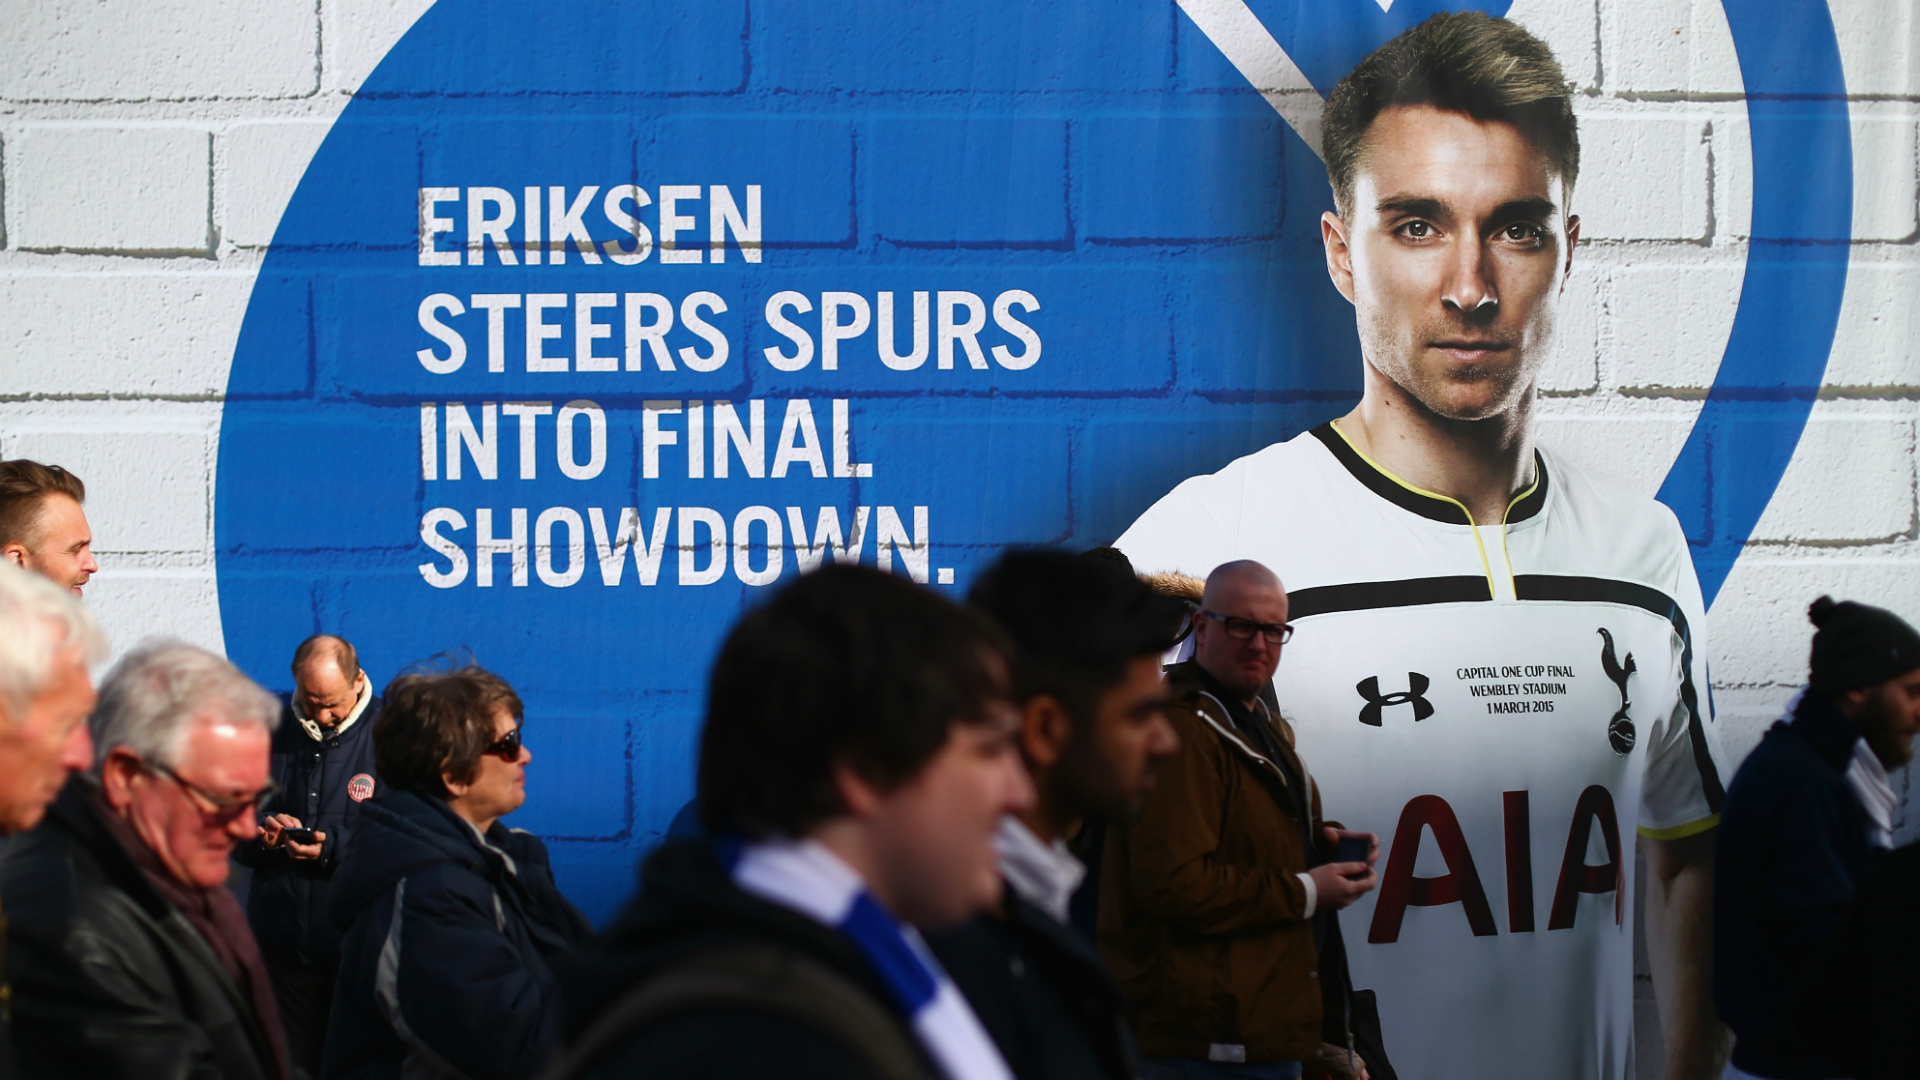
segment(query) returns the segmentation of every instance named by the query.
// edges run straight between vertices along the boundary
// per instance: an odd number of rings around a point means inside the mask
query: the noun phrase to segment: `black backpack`
[[[696,950],[635,985],[609,1007],[547,1070],[542,1080],[578,1080],[602,1057],[643,1030],[671,1021],[676,1015],[714,1007],[743,1008],[780,1014],[797,1019],[831,1037],[865,1060],[880,1080],[935,1080],[917,1045],[894,1018],[865,991],[827,967],[795,951],[766,943],[734,943]]]

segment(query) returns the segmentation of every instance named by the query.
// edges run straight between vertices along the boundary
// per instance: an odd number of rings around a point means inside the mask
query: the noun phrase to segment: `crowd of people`
[[[1530,403],[1580,225],[1566,210],[1580,155],[1567,83],[1546,45],[1504,19],[1437,14],[1362,61],[1329,98],[1324,147],[1337,208],[1322,221],[1330,275],[1356,309],[1367,381],[1353,413],[1174,489],[1110,548],[1006,550],[970,584],[964,603],[878,569],[832,564],[780,586],[738,620],[711,666],[693,800],[642,864],[638,894],[598,933],[563,894],[541,840],[503,823],[526,799],[525,707],[505,675],[456,654],[413,664],[377,694],[353,644],[328,633],[301,642],[279,698],[220,656],[177,640],[138,643],[93,684],[109,646],[82,598],[96,564],[80,478],[54,464],[0,461],[0,998],[0,1076],[264,1080],[758,1077],[896,1080],[1392,1080],[1396,1077],[1631,1076],[1631,866],[1622,833],[1647,854],[1647,939],[1673,1080],[1890,1080],[1920,1076],[1912,1023],[1920,999],[1920,848],[1897,848],[1894,781],[1920,731],[1920,634],[1894,613],[1855,601],[1814,600],[1808,684],[1737,772],[1723,769],[1712,719],[1699,587],[1672,514],[1599,483],[1532,444]],[[226,884],[234,862],[252,872],[244,909]],[[1534,821],[1572,818],[1564,845]]]
[[[28,1077],[500,1077],[1244,1078],[1395,1076],[1372,993],[1352,987],[1337,913],[1376,887],[1377,836],[1333,823],[1272,686],[1292,626],[1283,583],[1259,562],[1226,562],[1202,581],[1137,576],[1121,551],[1010,550],[973,584],[964,607],[893,574],[841,565],[808,574],[741,618],[712,667],[691,827],[646,858],[639,894],[599,936],[559,890],[539,839],[501,823],[526,800],[522,701],[501,675],[445,657],[398,676],[377,696],[352,644],[332,634],[308,638],[291,659],[292,691],[277,699],[218,655],[174,640],[139,644],[92,687],[107,642],[86,607],[71,551],[87,549],[80,480],[53,466],[9,460],[0,476],[0,810],[7,1072]],[[1889,611],[1820,598],[1808,687],[1734,778],[1719,831],[1716,998],[1738,1037],[1730,1076],[1910,1078],[1920,1066],[1909,1032],[1920,961],[1920,847],[1892,847],[1890,770],[1906,764],[1920,720],[1920,634]],[[245,912],[226,887],[230,858],[253,869]]]

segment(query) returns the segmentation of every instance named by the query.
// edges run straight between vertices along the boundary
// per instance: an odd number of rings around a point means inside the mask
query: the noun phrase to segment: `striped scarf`
[[[807,916],[842,933],[863,952],[910,1020],[913,1030],[948,1080],[1011,1080],[1011,1072],[988,1033],[915,930],[895,919],[867,890],[859,875],[819,842],[779,840],[752,844],[721,844],[720,855],[741,890]]]

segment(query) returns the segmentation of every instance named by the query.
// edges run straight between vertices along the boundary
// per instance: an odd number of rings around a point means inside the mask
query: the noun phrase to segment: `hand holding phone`
[[[287,828],[282,830],[282,835],[286,843],[309,845],[315,843],[317,839],[314,829],[304,828]],[[1364,858],[1364,854],[1360,857]]]

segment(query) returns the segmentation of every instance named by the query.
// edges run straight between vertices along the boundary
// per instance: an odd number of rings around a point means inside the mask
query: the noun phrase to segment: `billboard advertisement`
[[[1444,959],[1469,1007],[1587,1016],[1556,1051],[1615,1074],[1629,1028],[1633,832],[1676,838],[1710,827],[1732,767],[1716,749],[1707,612],[1774,494],[1821,387],[1840,314],[1853,226],[1853,145],[1836,33],[1823,0],[1696,3],[1694,16],[1736,59],[1739,87],[1699,86],[1700,115],[1642,131],[1580,101],[1581,179],[1472,226],[1539,265],[1534,296],[1490,270],[1436,269],[1431,307],[1456,321],[1423,343],[1469,366],[1495,353],[1525,360],[1499,389],[1519,472],[1495,516],[1429,490],[1364,402],[1396,399],[1381,289],[1404,288],[1346,227],[1395,210],[1382,234],[1422,244],[1454,227],[1464,202],[1335,204],[1323,101],[1363,57],[1440,10],[1484,10],[1537,32],[1573,80],[1594,17],[1500,0],[909,5],[715,2],[533,5],[440,2],[398,42],[334,125],[279,223],[238,340],[221,419],[214,531],[227,652],[249,672],[276,672],[307,633],[341,633],[383,671],[461,647],[510,680],[526,701],[532,797],[511,822],[548,838],[563,886],[599,919],[631,891],[633,866],[689,797],[708,662],[729,624],[769,589],[830,561],[874,564],[955,596],[1008,544],[1118,545],[1141,569],[1203,574],[1228,558],[1261,558],[1289,584],[1299,631],[1277,685],[1333,816],[1382,836],[1383,887],[1346,920],[1356,980],[1401,983]],[[1592,343],[1682,336],[1705,369],[1683,442],[1603,448],[1659,464],[1656,499],[1587,477],[1592,445],[1563,455],[1528,403],[1578,397],[1595,384]],[[1608,301],[1623,241],[1667,237],[1726,264],[1702,330]],[[1382,992],[1382,1014],[1403,1073],[1450,1015]],[[1661,161],[1683,173],[1735,151],[1738,191],[1675,207]],[[1528,966],[1577,974],[1578,994],[1537,993]]]

